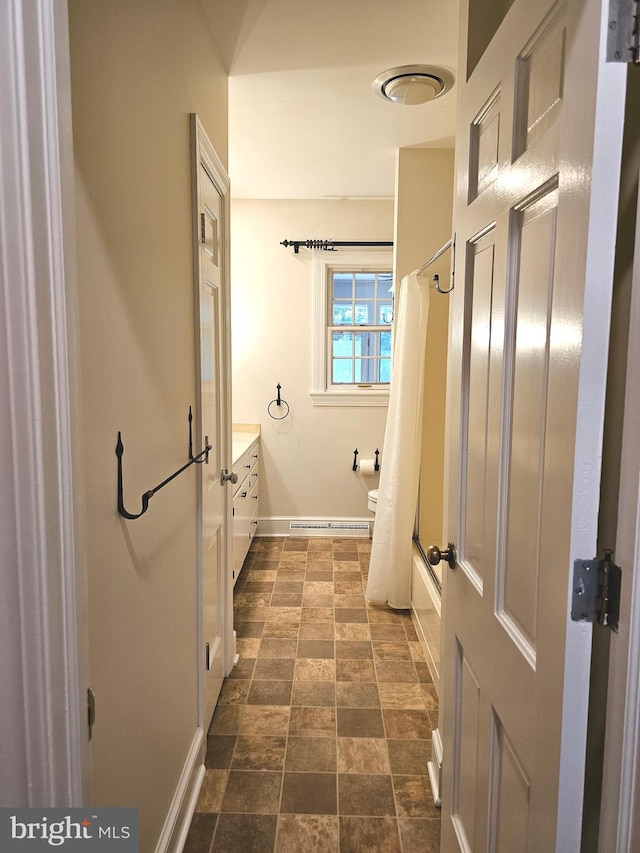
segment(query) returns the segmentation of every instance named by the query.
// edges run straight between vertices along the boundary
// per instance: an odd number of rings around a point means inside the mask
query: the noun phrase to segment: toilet
[[[369,510],[375,514],[377,507],[378,493],[378,489],[373,489],[368,492],[368,506]]]

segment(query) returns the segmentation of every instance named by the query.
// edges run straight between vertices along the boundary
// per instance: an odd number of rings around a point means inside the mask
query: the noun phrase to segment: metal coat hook
[[[277,420],[283,420],[289,413],[290,409],[288,403],[283,399],[280,396],[281,386],[278,382],[277,387],[277,398],[271,401],[268,406],[268,413],[271,418]],[[275,404],[278,408],[275,415],[273,414],[271,408]],[[282,415],[282,406],[286,407],[286,411]]]
[[[213,446],[208,443],[208,436],[205,436],[205,448],[195,456],[193,455],[192,432],[192,410],[189,406],[189,461],[179,469],[155,487],[142,494],[142,510],[136,514],[129,513],[124,507],[123,498],[123,484],[122,461],[124,450],[120,431],[118,431],[118,437],[115,451],[118,459],[117,468],[117,487],[118,513],[125,518],[135,520],[144,514],[147,510],[151,497],[193,464],[208,463],[208,455]]]
[[[357,447],[354,451],[354,458],[352,468],[353,472],[357,471],[358,466],[357,461],[358,451]]]

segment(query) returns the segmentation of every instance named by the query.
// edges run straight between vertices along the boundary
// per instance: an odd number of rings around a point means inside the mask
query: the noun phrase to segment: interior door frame
[[[12,422],[0,479],[0,534],[7,560],[0,581],[2,679],[3,699],[0,709],[0,730],[7,735],[0,774],[0,806],[79,806],[86,801],[89,753],[86,720],[87,685],[87,619],[85,593],[81,445],[78,433],[80,396],[73,358],[77,336],[74,187],[67,1],[63,0],[9,0],[0,9],[0,67],[6,84],[0,93],[0,123],[3,128],[0,163],[3,192],[0,196],[0,254],[3,276],[0,285],[0,324],[5,332],[0,367],[0,403]]]
[[[602,853],[625,853],[636,848],[640,839],[640,807],[638,787],[640,776],[640,675],[637,670],[640,657],[640,590],[637,583],[637,572],[640,565],[640,195],[637,207],[629,315],[627,363],[624,396],[624,406],[615,557],[623,572],[619,633],[611,636],[610,646],[600,832],[598,850]],[[636,187],[640,187],[640,175]]]
[[[192,158],[193,237],[194,255],[194,320],[196,372],[196,411],[195,415],[197,447],[203,444],[201,389],[200,290],[200,228],[199,224],[200,196],[200,164],[204,164],[221,198],[221,208],[223,212],[221,274],[224,295],[222,310],[221,347],[224,354],[220,368],[225,380],[222,384],[220,422],[224,427],[220,442],[222,466],[230,469],[231,463],[230,325],[230,242],[229,238],[230,206],[230,183],[226,171],[197,115],[192,112],[190,119]],[[222,553],[224,578],[222,586],[223,607],[223,658],[225,675],[229,674],[234,664],[235,646],[233,631],[233,589],[231,581],[231,503],[229,489],[224,487],[224,544]],[[203,611],[203,525],[202,470],[198,467],[197,524],[198,601],[197,606],[199,726],[205,728],[205,675],[201,665],[204,640]]]

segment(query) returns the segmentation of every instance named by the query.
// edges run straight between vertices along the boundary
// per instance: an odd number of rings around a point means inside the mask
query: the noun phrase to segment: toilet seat
[[[368,509],[375,513],[377,508],[378,493],[378,489],[373,489],[368,492]]]

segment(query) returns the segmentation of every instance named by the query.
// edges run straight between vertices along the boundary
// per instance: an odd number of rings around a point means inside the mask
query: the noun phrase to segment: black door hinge
[[[617,632],[619,619],[621,586],[621,568],[613,562],[613,552],[609,550],[604,552],[604,558],[588,560],[578,559],[574,561],[573,588],[571,617],[573,621],[583,621],[596,622]]]
[[[88,739],[91,740],[92,736],[92,729],[95,722],[96,715],[95,706],[95,695],[90,686],[87,690],[87,711],[88,733]]]
[[[206,217],[205,213],[200,213],[200,240],[202,244],[206,244]]]

